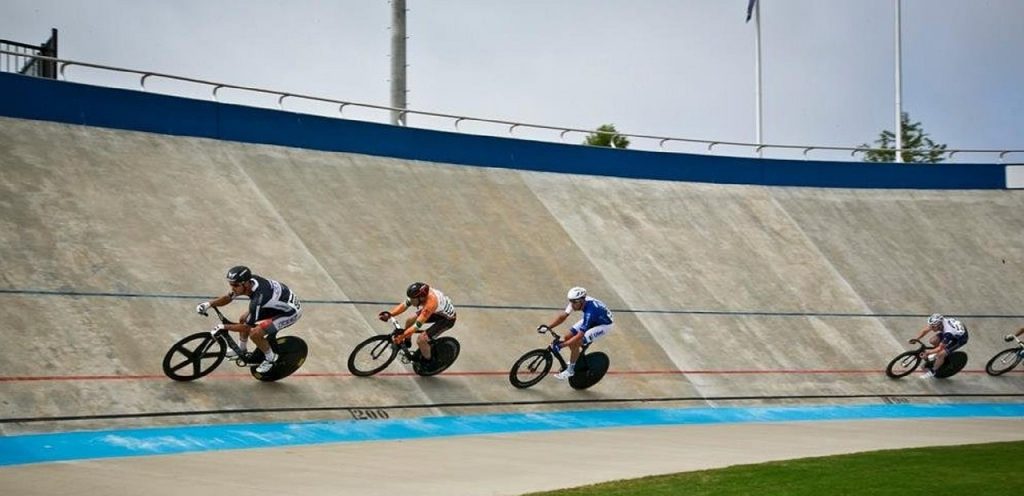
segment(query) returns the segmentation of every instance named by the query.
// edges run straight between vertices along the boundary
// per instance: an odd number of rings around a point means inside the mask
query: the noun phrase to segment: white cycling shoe
[[[554,377],[559,380],[566,380],[574,375],[574,370],[570,369],[567,369],[563,371],[558,373],[554,375]]]
[[[239,355],[233,349],[229,348],[228,348],[226,352],[225,358],[231,360],[238,358],[239,358]],[[248,354],[247,350],[243,350],[242,354],[243,356]]]
[[[274,365],[279,356],[275,355],[273,359],[265,358],[263,362],[257,367],[256,372],[259,373],[265,373],[269,371]]]

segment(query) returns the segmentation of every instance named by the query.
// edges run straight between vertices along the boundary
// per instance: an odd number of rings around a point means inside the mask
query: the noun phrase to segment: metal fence
[[[148,79],[155,78],[208,87],[211,100],[218,101],[220,90],[239,90],[249,94],[276,97],[277,109],[317,115],[306,109],[285,108],[285,100],[319,104],[326,110],[318,115],[331,115],[349,119],[387,123],[392,112],[397,112],[401,122],[405,122],[408,115],[424,116],[425,121],[447,121],[449,126],[412,126],[421,128],[519,138],[517,131],[527,130],[549,134],[550,138],[529,137],[543,141],[566,142],[566,135],[589,136],[599,132],[592,129],[573,128],[414,110],[354,102],[268,89],[228,84],[162,73],[60,59],[50,56],[0,49],[0,57],[11,56],[34,59],[16,71],[26,75],[37,69],[40,77],[53,77],[46,74],[54,73],[56,79],[69,80],[66,71],[69,67],[90,68],[112,73],[138,76],[138,88],[142,91],[152,91],[146,85]],[[634,149],[672,153],[683,153],[666,147],[673,144],[685,144],[711,155],[724,149],[745,151],[745,155],[761,157],[763,152],[774,152],[778,154],[797,154],[805,160],[810,160],[809,152],[829,152],[846,156],[848,160],[871,151],[893,151],[892,149],[784,144],[763,144],[637,134],[617,132],[610,138],[624,137],[630,140]],[[948,160],[955,156],[969,154],[989,157],[989,163],[1004,163],[1009,154],[1024,154],[1024,149],[935,149]],[[503,129],[502,133],[471,132],[460,126],[470,123],[483,124]],[[345,114],[346,109],[359,109],[380,114],[379,119],[372,116]],[[56,30],[54,30],[52,49],[56,52]],[[921,153],[928,150],[913,150]],[[728,152],[732,156],[743,156]]]
[[[14,72],[25,75],[53,79],[57,79],[57,63],[54,59],[58,59],[58,29],[51,29],[51,38],[39,45],[33,45],[7,40],[0,39],[0,51],[4,51],[0,56],[0,71],[7,72]],[[42,59],[37,56],[49,57],[51,59]]]

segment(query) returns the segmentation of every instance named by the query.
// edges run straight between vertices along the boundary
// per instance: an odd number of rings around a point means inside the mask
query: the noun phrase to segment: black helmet
[[[226,278],[229,282],[238,283],[248,282],[252,276],[251,270],[248,267],[241,265],[230,268],[226,274]]]
[[[420,282],[414,282],[408,286],[406,293],[407,297],[412,298],[421,298],[426,296],[429,291],[429,287],[426,283]]]

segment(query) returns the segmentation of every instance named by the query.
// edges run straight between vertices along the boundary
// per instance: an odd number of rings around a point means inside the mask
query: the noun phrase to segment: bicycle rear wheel
[[[459,355],[461,347],[459,342],[454,338],[445,336],[438,339],[431,344],[432,358],[431,367],[424,367],[421,363],[414,363],[413,368],[415,373],[421,376],[432,376],[441,373],[452,365]]]
[[[1007,373],[1019,364],[1022,359],[1022,352],[1020,347],[1014,347],[1002,351],[993,356],[986,365],[986,372],[992,376],[998,376]]]
[[[937,378],[947,378],[956,374],[963,369],[967,362],[968,358],[965,352],[961,351],[955,351],[949,353],[942,365],[942,366],[935,370],[933,375]]]
[[[170,347],[165,356],[161,365],[166,376],[176,381],[191,381],[207,375],[219,366],[226,354],[226,347],[225,343],[208,332],[198,332],[182,339]]]
[[[258,380],[265,382],[273,382],[284,378],[292,374],[302,366],[308,354],[308,347],[305,341],[296,336],[277,337],[275,344],[279,355],[277,360],[271,369],[264,373],[257,372],[258,364],[250,367],[251,375]],[[263,356],[262,352],[258,350],[253,360],[262,360]]]
[[[885,372],[888,377],[895,379],[901,378],[913,372],[919,366],[921,359],[918,351],[907,351],[896,356],[888,365]]]
[[[609,367],[610,361],[607,355],[602,352],[588,353],[577,363],[574,375],[569,378],[570,387],[579,390],[588,388],[596,384],[603,378]]]
[[[348,358],[348,369],[353,375],[363,377],[374,375],[385,369],[396,357],[398,353],[397,347],[393,345],[391,335],[382,334],[368,338],[355,347]]]
[[[535,349],[524,354],[516,361],[510,370],[509,375],[510,382],[514,387],[522,389],[530,387],[540,382],[548,373],[552,367],[553,359],[551,351],[547,349]]]

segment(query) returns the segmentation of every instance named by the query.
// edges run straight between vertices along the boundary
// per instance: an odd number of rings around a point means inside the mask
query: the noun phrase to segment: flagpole
[[[758,150],[758,158],[762,157],[762,151],[759,147],[763,144],[762,115],[762,83],[761,60],[761,34],[760,11],[760,2],[755,0],[754,6],[755,34],[755,58],[756,86],[755,98],[756,112],[756,142],[759,146]]]
[[[895,156],[895,162],[899,163],[903,163],[902,152],[903,145],[902,140],[902,120],[901,97],[902,90],[901,75],[901,0],[895,0],[895,97],[895,147],[896,151]]]

